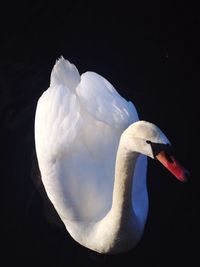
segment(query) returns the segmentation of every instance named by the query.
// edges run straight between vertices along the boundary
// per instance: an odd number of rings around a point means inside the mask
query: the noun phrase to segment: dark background
[[[0,178],[2,182],[3,202],[1,213],[1,235],[2,255],[5,260],[4,266],[56,266],[90,265],[109,266],[198,266],[199,262],[198,250],[199,244],[199,195],[198,150],[199,140],[197,130],[198,116],[197,109],[199,82],[198,58],[199,42],[198,8],[190,4],[162,2],[162,6],[148,1],[138,4],[128,4],[124,1],[118,3],[110,1],[106,3],[99,1],[66,1],[64,5],[58,1],[51,3],[42,1],[8,2],[1,8],[0,25],[0,99],[1,119]],[[127,253],[115,256],[103,256],[90,251],[76,243],[65,230],[61,222],[57,221],[59,225],[52,223],[53,218],[45,198],[37,173],[37,166],[34,154],[34,115],[37,101],[42,92],[48,88],[51,69],[60,54],[74,63],[81,73],[91,70],[101,74],[113,84],[120,94],[134,103],[141,118],[155,123],[163,130],[172,142],[177,158],[192,173],[189,182],[185,184],[180,183],[157,162],[149,159],[148,176],[148,186],[150,205],[150,210],[143,238],[136,248]]]

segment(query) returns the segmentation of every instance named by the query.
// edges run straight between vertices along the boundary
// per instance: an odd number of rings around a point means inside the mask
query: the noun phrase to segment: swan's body
[[[135,107],[120,96],[109,82],[96,73],[88,72],[80,76],[75,66],[62,58],[56,64],[52,72],[50,87],[43,94],[38,102],[35,121],[35,132],[36,150],[43,183],[49,198],[53,204],[68,231],[75,240],[84,246],[101,253],[117,253],[129,250],[135,246],[140,239],[143,232],[148,212],[148,198],[146,184],[147,156],[154,158],[152,147],[150,143],[165,145],[170,143],[162,132],[153,124],[143,121],[138,121],[138,116]],[[183,180],[183,176],[174,175]]]

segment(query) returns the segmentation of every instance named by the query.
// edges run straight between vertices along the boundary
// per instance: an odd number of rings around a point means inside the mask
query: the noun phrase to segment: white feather
[[[120,96],[111,84],[103,77],[93,72],[86,72],[80,77],[75,66],[62,58],[56,62],[51,75],[51,84],[47,91],[44,92],[38,103],[36,117],[35,127],[37,155],[39,159],[40,167],[43,175],[42,178],[46,186],[49,197],[56,207],[59,205],[59,213],[68,220],[74,219],[88,221],[96,221],[103,217],[111,207],[114,178],[115,160],[120,137],[123,131],[132,123],[138,119],[136,111],[132,103],[128,102]],[[50,186],[52,179],[57,179],[57,186]],[[54,191],[59,192],[59,202],[56,195]],[[44,176],[47,171],[48,176]]]

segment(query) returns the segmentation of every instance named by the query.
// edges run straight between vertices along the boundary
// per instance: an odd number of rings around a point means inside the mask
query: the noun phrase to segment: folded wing
[[[132,123],[138,119],[137,113],[132,103],[127,101],[121,97],[111,84],[103,77],[93,72],[86,72],[80,77],[76,68],[67,61],[61,59],[56,64],[52,72],[51,82],[51,86],[42,96],[38,102],[35,124],[35,135],[37,156],[39,160],[42,179],[48,195],[60,216],[63,220],[96,221],[102,218],[109,210],[111,206],[114,177],[115,159],[120,137],[123,131]]]

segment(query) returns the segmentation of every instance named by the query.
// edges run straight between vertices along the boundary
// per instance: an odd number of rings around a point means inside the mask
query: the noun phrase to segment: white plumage
[[[150,144],[146,144],[146,140],[157,143],[166,144],[170,142],[155,125],[142,121],[138,122],[138,116],[134,105],[122,98],[110,83],[103,77],[93,72],[87,72],[81,75],[73,64],[61,57],[56,63],[52,71],[50,87],[43,93],[38,102],[35,120],[35,136],[36,150],[43,183],[48,196],[69,232],[76,241],[85,246],[101,253],[116,253],[125,251],[135,246],[141,237],[145,225],[148,209],[148,199],[146,187],[146,170],[147,164],[146,155],[154,158]]]

